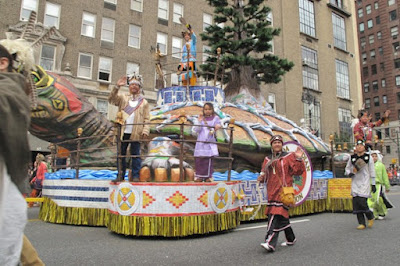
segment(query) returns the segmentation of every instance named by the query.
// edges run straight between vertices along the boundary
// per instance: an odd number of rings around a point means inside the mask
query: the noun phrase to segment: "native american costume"
[[[376,192],[372,193],[372,197],[368,199],[368,203],[369,207],[373,209],[374,217],[377,219],[382,219],[386,216],[388,208],[392,208],[394,206],[390,202],[386,196],[385,191],[390,189],[390,185],[387,172],[384,164],[379,160],[374,163],[376,176],[375,179]],[[373,151],[371,153],[378,153],[378,159],[379,157],[379,152]]]
[[[118,94],[119,88],[115,86],[108,99],[111,104],[118,106],[119,110],[122,110],[125,124],[122,128],[122,133],[121,155],[126,156],[127,148],[130,142],[130,155],[140,155],[140,143],[136,141],[129,141],[132,140],[139,140],[143,134],[149,135],[149,124],[141,125],[131,125],[138,123],[148,123],[150,118],[149,111],[149,105],[146,99],[145,99],[140,95],[134,96],[130,94],[120,95]],[[141,157],[131,157],[132,165],[132,178],[139,179],[139,172],[141,168]],[[126,165],[126,158],[122,157],[122,179],[124,179],[127,166]]]
[[[369,144],[370,143],[372,142],[372,130],[374,127],[378,127],[383,123],[383,119],[381,119],[376,122],[369,122],[365,124],[360,121],[355,125],[353,130],[354,136],[356,140],[361,140]]]
[[[270,160],[267,156],[265,159],[262,166],[262,170],[258,181],[266,183],[268,200],[266,211],[267,216],[268,214],[268,229],[265,241],[269,248],[274,251],[278,240],[279,232],[284,230],[286,238],[286,245],[292,245],[295,243],[296,239],[289,220],[289,206],[285,206],[281,201],[280,194],[283,186],[291,187],[293,184],[293,175],[302,175],[305,170],[305,166],[301,159],[296,159],[295,153],[288,153],[282,152],[277,154],[273,154]]]
[[[216,115],[209,117],[204,117],[204,120],[201,121],[200,125],[205,126],[210,126],[214,128],[200,126],[194,127],[194,129],[198,135],[197,141],[195,148],[194,154],[195,158],[195,179],[201,179],[205,180],[211,178],[213,173],[213,157],[219,156],[217,144],[200,142],[198,141],[203,141],[216,142],[214,127],[220,123],[220,118]]]
[[[372,211],[369,208],[367,202],[367,198],[371,197],[371,185],[375,185],[375,169],[373,160],[369,154],[364,152],[364,153],[360,155],[354,154],[350,157],[348,161],[345,169],[345,173],[352,178],[351,190],[351,194],[353,197],[353,214],[356,214],[358,219],[359,225],[366,225],[364,213],[368,220],[373,220],[374,218]]]

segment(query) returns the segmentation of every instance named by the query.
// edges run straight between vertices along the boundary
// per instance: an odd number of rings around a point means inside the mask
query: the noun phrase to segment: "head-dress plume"
[[[141,75],[137,74],[134,72],[133,74],[129,75],[128,74],[127,81],[127,85],[134,83],[134,84],[138,84],[141,90],[143,87],[143,79]]]

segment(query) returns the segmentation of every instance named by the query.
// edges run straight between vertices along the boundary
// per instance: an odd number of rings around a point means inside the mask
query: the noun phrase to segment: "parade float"
[[[59,170],[66,165],[55,167],[55,173],[45,175],[42,194],[44,198],[40,211],[40,219],[46,222],[77,225],[106,226],[110,231],[120,234],[138,236],[156,236],[175,237],[216,232],[234,229],[243,221],[266,218],[264,214],[266,199],[265,186],[257,184],[256,180],[264,157],[270,152],[270,137],[275,134],[282,134],[285,144],[284,149],[291,152],[299,145],[304,151],[303,159],[307,170],[302,176],[294,177],[296,206],[289,211],[292,216],[329,211],[350,211],[349,187],[334,183],[334,179],[314,177],[324,175],[329,163],[326,159],[330,152],[330,147],[319,138],[277,113],[265,102],[240,89],[226,101],[223,86],[193,86],[196,74],[191,68],[180,74],[183,83],[179,86],[160,87],[158,91],[157,104],[151,111],[151,142],[144,140],[149,146],[148,152],[144,154],[143,169],[140,179],[133,182],[110,182],[121,173],[114,169],[119,155],[121,116],[111,122],[98,112],[72,84],[62,76],[44,70],[38,65],[32,72],[32,117],[30,133],[53,144],[53,163],[57,161],[56,147],[60,146],[68,150],[71,170]],[[220,152],[213,181],[206,183],[193,182],[193,149],[196,139],[191,128],[198,125],[198,117],[205,102],[212,102],[221,121],[223,127],[215,133]],[[156,53],[157,84],[164,84],[164,72]],[[26,27],[21,30],[21,36],[27,35],[32,28]],[[217,60],[215,73],[219,73]],[[36,20],[31,18],[29,24]]]

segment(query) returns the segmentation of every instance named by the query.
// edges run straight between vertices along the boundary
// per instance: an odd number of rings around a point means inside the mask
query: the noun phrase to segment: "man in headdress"
[[[353,197],[353,214],[357,215],[359,225],[357,229],[361,230],[366,228],[366,223],[364,215],[368,218],[368,228],[372,227],[374,223],[374,216],[372,212],[369,208],[367,203],[367,199],[371,196],[371,189],[374,193],[376,192],[375,181],[375,169],[373,160],[369,154],[365,152],[365,144],[362,140],[358,140],[356,144],[356,148],[354,154],[350,156],[345,169],[345,174],[352,178],[351,190],[351,194]]]
[[[287,206],[282,203],[281,196],[282,187],[293,187],[293,175],[302,175],[306,169],[302,157],[303,153],[299,146],[295,152],[287,153],[282,151],[283,139],[281,135],[273,135],[270,140],[272,153],[271,158],[265,157],[261,170],[260,176],[258,177],[257,181],[266,183],[268,200],[266,211],[266,215],[268,215],[268,226],[267,233],[265,237],[265,242],[260,245],[270,252],[274,252],[278,240],[279,232],[284,230],[286,238],[286,242],[282,243],[282,246],[289,246],[294,245],[296,239],[289,220],[289,206]]]
[[[384,122],[386,118],[388,118],[390,114],[390,110],[385,111],[383,117],[379,120],[375,122],[370,122],[372,117],[369,115],[367,110],[360,110],[358,116],[359,122],[354,126],[353,131],[355,140],[361,140],[366,144],[367,148],[373,149],[372,148],[372,130],[374,127],[378,127]]]
[[[117,82],[108,98],[109,103],[118,106],[119,111],[123,111],[124,125],[122,128],[122,134],[121,155],[125,156],[129,143],[130,145],[130,155],[140,155],[140,143],[136,140],[148,138],[149,134],[149,124],[144,125],[139,123],[148,123],[150,118],[149,111],[149,105],[146,99],[141,94],[141,90],[143,86],[141,76],[135,75],[129,78],[125,76],[121,77]],[[132,167],[132,173],[129,177],[129,181],[138,180],[141,167],[141,157],[131,157]],[[120,181],[124,180],[126,169],[126,158],[122,157],[122,176],[118,176],[116,181]],[[118,94],[120,86],[129,86],[129,94],[122,95]]]

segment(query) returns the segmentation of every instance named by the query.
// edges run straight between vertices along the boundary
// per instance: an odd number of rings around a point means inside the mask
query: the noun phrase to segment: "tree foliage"
[[[220,64],[225,71],[226,77],[223,82],[228,84],[234,82],[240,82],[234,86],[247,86],[253,89],[260,90],[258,85],[262,82],[267,83],[277,83],[281,81],[281,76],[283,75],[293,67],[293,63],[267,52],[271,49],[271,42],[275,36],[279,35],[280,29],[273,28],[268,18],[271,9],[263,4],[264,0],[207,0],[208,4],[214,7],[214,18],[215,24],[210,26],[201,34],[202,40],[207,42],[211,49],[210,53],[215,55],[218,47],[222,48],[222,54],[220,60]],[[207,77],[213,77],[215,70],[216,56],[210,56],[202,67],[203,73],[209,73]],[[250,72],[246,76],[251,78],[243,81],[240,77],[243,71]],[[236,79],[232,76],[240,76]],[[219,26],[223,23],[223,27]]]

